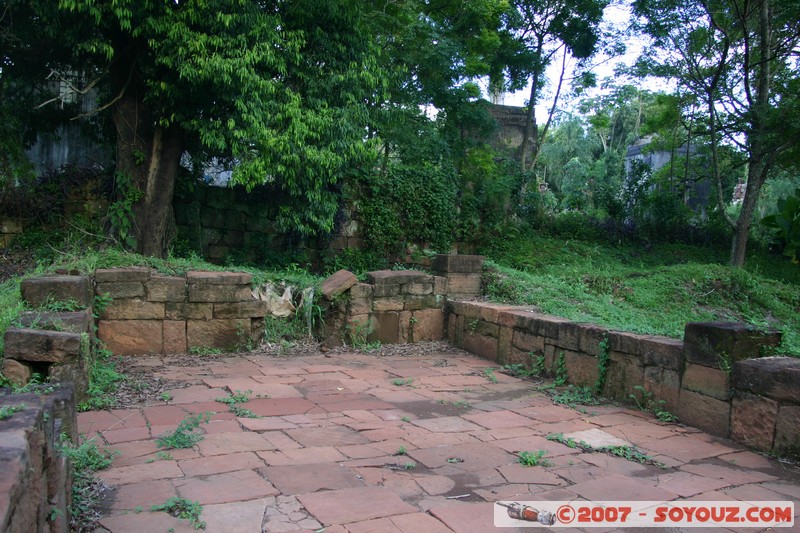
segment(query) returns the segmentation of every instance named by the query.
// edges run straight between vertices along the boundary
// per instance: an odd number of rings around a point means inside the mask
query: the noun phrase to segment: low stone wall
[[[164,276],[144,268],[122,268],[95,271],[96,295],[111,299],[110,303],[98,313],[98,336],[114,354],[121,355],[184,353],[192,349],[213,349],[232,350],[243,347],[260,338],[263,333],[263,322],[267,307],[266,302],[254,298],[251,291],[252,276],[246,273],[224,272],[189,272],[185,276]]]
[[[321,292],[328,304],[326,341],[327,345],[338,345],[343,343],[378,342],[386,344],[406,343],[444,339],[444,309],[448,295],[476,296],[480,294],[480,280],[484,258],[480,256],[442,255],[435,256],[431,266],[438,276],[415,270],[384,270],[367,273],[367,283],[359,283],[355,275],[345,270],[339,271],[323,282]]]
[[[447,304],[447,338],[454,345],[501,364],[524,364],[530,367],[542,358],[546,371],[553,375],[560,365],[566,373],[569,383],[594,387],[598,382],[603,359],[606,371],[602,386],[602,396],[628,402],[632,393],[643,402],[655,402],[677,415],[681,421],[715,435],[726,437],[760,450],[788,451],[800,447],[800,359],[779,357],[759,358],[766,347],[777,346],[781,338],[778,332],[756,330],[737,323],[687,323],[684,340],[616,331],[533,312],[525,308],[476,302],[453,301]]]
[[[19,409],[0,422],[0,508],[0,531],[11,533],[49,532],[65,533],[69,531],[72,478],[70,463],[57,451],[61,434],[65,434],[75,443],[77,435],[77,423],[72,388],[68,385],[59,385],[51,393],[3,395],[8,390],[0,389],[0,408]]]

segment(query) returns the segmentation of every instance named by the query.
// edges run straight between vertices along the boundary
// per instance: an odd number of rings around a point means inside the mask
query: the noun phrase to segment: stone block
[[[184,320],[188,319],[199,320],[211,320],[213,317],[213,303],[190,303],[165,303],[165,318],[168,320]]]
[[[636,392],[635,386],[643,386],[645,380],[644,375],[645,371],[644,367],[640,365],[640,358],[627,354],[621,354],[618,352],[612,352],[608,363],[605,381],[603,388],[603,394],[605,397],[623,401],[629,401],[629,395]]]
[[[80,333],[84,332],[91,333],[93,328],[94,320],[90,310],[81,310],[83,311],[67,312],[29,311],[20,313],[19,318],[20,325],[25,328],[38,329],[47,329]]]
[[[378,341],[384,344],[396,344],[399,339],[399,312],[395,311],[387,311],[385,312],[376,312],[371,315],[373,320],[374,328],[372,332],[368,335],[368,342],[374,342]]]
[[[681,378],[680,374],[676,371],[656,366],[647,366],[644,370],[644,390],[652,394],[653,401],[663,401],[663,408],[673,413],[677,410],[680,393],[680,386]],[[632,394],[638,394],[634,390]]]
[[[29,364],[6,357],[3,361],[3,375],[12,383],[18,386],[22,386],[28,382],[32,375],[32,370]]]
[[[250,300],[252,301],[228,303],[217,303],[213,304],[213,316],[217,319],[242,318],[249,318],[264,317],[267,313],[267,302],[262,300]]]
[[[224,232],[222,239],[222,244],[232,247],[241,247],[243,243],[243,232],[239,230],[235,229],[229,229]]]
[[[511,307],[510,306],[491,304],[482,304],[480,311],[480,318],[485,321],[491,323],[498,324],[499,320],[499,315]]]
[[[497,321],[498,325],[505,327],[511,327],[523,330],[528,330],[527,325],[536,317],[540,316],[539,314],[517,308],[510,307],[498,314]],[[528,331],[532,332],[533,330]]]
[[[98,327],[98,337],[105,343],[107,348],[117,355],[162,354],[163,342],[163,320],[100,320]]]
[[[195,348],[199,349],[208,348],[227,350],[234,350],[246,344],[250,338],[251,332],[251,319],[214,319],[209,321],[187,320],[187,343],[189,349]]]
[[[430,294],[422,296],[406,296],[404,300],[404,310],[437,309],[441,310],[444,307],[445,299],[437,295]]]
[[[794,405],[784,405],[779,407],[776,425],[776,429],[773,449],[779,453],[785,453],[794,450],[800,449],[800,419],[800,406]]]
[[[363,283],[357,283],[350,288],[350,295],[352,299],[361,298],[372,298],[373,294],[373,286],[369,284]]]
[[[409,342],[413,342],[413,328],[414,324],[412,322],[413,315],[411,311],[402,311],[398,313],[398,336],[397,343],[404,344]]]
[[[778,400],[797,403],[800,396],[800,358],[792,357],[769,357],[736,362],[733,367],[732,382],[734,389],[748,391],[763,396]]]
[[[472,332],[467,329],[464,334],[461,348],[471,353],[492,361],[497,362],[498,341],[496,337],[487,336],[479,333]]]
[[[601,353],[600,345],[606,338],[608,340],[609,330],[600,326],[585,324],[581,324],[578,330],[578,351],[582,352],[588,355],[597,356]],[[610,349],[610,338],[608,344]]]
[[[93,303],[93,293],[91,281],[88,276],[76,276],[67,275],[63,276],[43,276],[24,279],[20,285],[21,294],[24,301],[31,307],[41,307],[49,302],[56,301],[65,302],[69,301],[76,302],[79,306],[91,307]]]
[[[7,328],[5,335],[4,353],[6,357],[20,361],[37,362],[61,362],[79,357],[81,350],[81,335],[77,333],[19,328]]]
[[[727,438],[729,435],[731,403],[685,389],[682,389],[679,397],[677,415],[681,422],[690,425],[714,435]]]
[[[483,320],[473,319],[467,323],[467,328],[473,333],[480,335],[490,336],[496,338],[498,337],[500,327],[495,324],[487,322]]]
[[[682,378],[682,388],[707,395],[722,400],[729,400],[731,396],[730,376],[729,373],[722,370],[692,363],[687,363]]]
[[[403,285],[401,289],[401,293],[411,295],[428,295],[433,294],[433,283],[427,282],[418,282],[414,283],[410,283]]]
[[[54,363],[48,367],[48,377],[52,382],[65,383],[70,383],[73,385],[75,401],[78,403],[84,402],[88,397],[87,392],[89,384],[88,374],[89,373],[83,360],[78,359],[70,362],[58,363]]]
[[[401,294],[401,285],[396,284],[394,285],[380,285],[374,286],[373,291],[373,296],[376,298],[397,296]]]
[[[464,317],[466,319],[480,318],[481,314],[482,305],[475,302],[470,302],[448,301],[447,306],[447,311],[454,314]]]
[[[193,271],[187,273],[186,278],[188,283],[198,285],[250,285],[252,281],[252,275],[248,273],[226,272]]]
[[[447,282],[448,291],[448,295],[453,296],[479,296],[481,293],[481,274],[471,274],[451,273],[447,274],[448,284]]]
[[[165,317],[165,303],[159,302],[149,302],[138,299],[120,299],[111,301],[100,314],[101,320],[163,320]]]
[[[147,300],[153,302],[167,302],[180,303],[187,301],[187,286],[186,279],[182,277],[158,276],[154,276],[146,283],[147,291]]]
[[[779,405],[773,400],[744,392],[738,392],[733,396],[731,413],[730,434],[731,439],[752,448],[762,451],[768,451],[772,449],[778,415]]]
[[[351,298],[349,305],[349,313],[353,315],[369,314],[372,310],[372,298],[367,298],[360,297],[358,298]]]
[[[684,353],[687,361],[717,368],[730,367],[736,361],[761,357],[765,348],[778,346],[781,341],[781,333],[776,331],[758,329],[746,324],[731,322],[686,323],[684,338]]]
[[[226,246],[215,244],[209,244],[207,250],[207,257],[210,262],[218,264],[222,264],[231,252],[230,248]]]
[[[150,272],[149,268],[131,267],[129,268],[97,269],[94,274],[95,281],[98,283],[125,282],[143,282],[149,280]]]
[[[334,273],[323,281],[320,288],[323,298],[330,301],[349,290],[358,283],[358,280],[352,272],[342,269]]]
[[[439,295],[447,294],[448,287],[447,286],[447,278],[443,276],[434,276],[433,279],[434,280],[433,293]]]
[[[656,366],[680,372],[683,368],[684,364],[684,344],[682,340],[659,336],[643,336],[639,341],[639,345],[644,363],[648,365]]]
[[[431,283],[431,276],[423,272],[412,270],[382,270],[370,272],[367,275],[368,282],[376,286],[385,285],[402,285],[412,283]]]
[[[555,345],[568,350],[577,351],[579,350],[579,342],[582,325],[568,321],[566,321],[559,324],[558,331],[558,336],[554,338],[550,337]]]
[[[162,353],[169,354],[186,353],[188,349],[187,336],[187,330],[186,321],[179,321],[165,320],[163,323],[163,346]]]
[[[432,259],[431,267],[433,271],[445,273],[481,273],[483,268],[484,256],[474,255],[439,254]]]
[[[442,340],[444,336],[444,319],[445,315],[442,309],[426,309],[413,312],[412,338],[413,342]]]
[[[458,318],[457,315],[449,314],[445,314],[446,326],[446,340],[453,345],[457,345],[456,338],[456,331]]]
[[[512,328],[505,327],[503,328],[499,328],[498,335],[498,341],[497,350],[498,362],[505,364],[509,361],[512,344],[512,340],[514,332]]]
[[[145,296],[145,288],[143,282],[135,281],[120,281],[116,282],[110,282],[98,283],[96,287],[96,293],[99,295],[104,295],[113,299],[136,298],[141,298]]]
[[[557,359],[563,351],[567,374],[569,383],[586,386],[593,386],[597,380],[598,374],[598,361],[596,357],[556,348],[558,352],[555,359]],[[553,368],[557,365],[554,363]]]
[[[252,300],[252,292],[248,285],[197,284],[190,282],[188,286],[188,300],[192,303],[219,303],[242,302]]]
[[[404,300],[402,296],[395,297],[377,297],[372,300],[372,310],[376,312],[393,311],[402,311],[404,308]]]
[[[513,329],[513,346],[524,352],[542,353],[544,350],[544,338],[540,336],[531,334],[525,331],[517,329]]]

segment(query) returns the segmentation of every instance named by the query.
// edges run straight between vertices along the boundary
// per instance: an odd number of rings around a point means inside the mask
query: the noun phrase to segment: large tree
[[[734,233],[731,251],[731,265],[744,265],[749,232],[755,208],[762,186],[770,174],[797,145],[800,132],[800,76],[800,4],[795,0],[635,0],[635,13],[641,17],[641,26],[653,40],[653,45],[645,57],[646,73],[677,79],[682,89],[704,105],[706,129],[711,148],[712,167],[717,180],[719,208],[724,212],[719,157],[722,142],[743,152],[747,162],[746,189],[738,219],[728,217]]]
[[[136,250],[146,255],[165,256],[169,245],[173,191],[182,156],[188,152],[197,166],[213,157],[228,159],[234,166],[233,181],[249,186],[271,182],[281,194],[279,222],[282,229],[308,233],[331,228],[338,200],[333,186],[347,170],[371,154],[363,138],[367,120],[367,101],[381,89],[383,74],[375,58],[375,44],[365,22],[365,4],[352,0],[265,0],[218,0],[212,3],[193,0],[147,0],[30,2],[21,0],[6,0],[1,3],[4,46],[2,80],[14,86],[46,86],[45,78],[71,80],[66,92],[70,99],[98,91],[100,99],[93,109],[77,117],[83,119],[103,113],[111,114],[116,155],[117,198],[111,213],[119,231],[127,233]],[[23,69],[23,62],[37,67]]]

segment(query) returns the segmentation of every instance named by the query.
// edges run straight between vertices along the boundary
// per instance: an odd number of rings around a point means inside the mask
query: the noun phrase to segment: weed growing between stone
[[[529,451],[520,452],[518,458],[518,462],[524,466],[532,467],[533,466],[544,466],[542,467],[552,466],[552,464],[545,456],[547,452],[544,450],[539,450],[535,452],[527,452]]]
[[[595,396],[592,390],[586,386],[579,386],[569,385],[566,389],[559,391],[553,393],[552,399],[554,404],[564,405],[573,408],[577,405],[598,405],[602,403],[602,399]]]
[[[619,446],[593,447],[584,441],[577,441],[560,433],[556,434],[551,433],[546,436],[547,440],[558,442],[572,448],[577,448],[589,453],[605,453],[619,457],[642,464],[648,464],[656,466],[663,469],[667,468],[665,464],[655,460],[634,446]]]
[[[199,519],[203,509],[201,503],[176,496],[168,499],[164,504],[154,505],[150,509],[154,511],[162,511],[166,512],[172,516],[182,519],[188,520],[194,529],[206,529],[206,523]]]
[[[200,424],[204,422],[208,423],[213,413],[206,412],[185,419],[181,421],[176,429],[170,434],[163,435],[156,440],[157,445],[162,448],[171,449],[175,449],[190,448],[205,438],[199,428]]]
[[[495,374],[495,369],[490,367],[488,367],[484,369],[483,374],[486,379],[493,383],[498,383],[498,380]]]
[[[104,485],[95,478],[94,473],[110,467],[113,457],[119,453],[98,449],[94,439],[90,439],[77,446],[72,443],[66,435],[62,435],[58,452],[70,461],[73,471],[71,515],[71,527],[73,531],[88,531],[93,530],[93,525],[100,515],[97,509],[100,497],[104,489]]]
[[[632,393],[628,396],[636,403],[640,410],[653,413],[657,419],[663,422],[672,423],[677,422],[679,418],[664,408],[665,400],[655,400],[652,392],[646,390],[640,384],[633,387],[639,394]]]
[[[87,391],[87,400],[78,405],[78,411],[99,410],[112,408],[117,404],[114,395],[120,383],[126,379],[125,375],[119,373],[112,352],[104,348],[100,341],[96,341],[97,345],[95,358],[91,363],[89,374],[89,383]]]
[[[0,420],[5,420],[11,417],[15,413],[22,410],[26,407],[24,403],[17,405],[12,405],[0,407]]]
[[[396,386],[410,386],[413,382],[413,378],[409,378],[405,379],[401,378],[397,378],[392,380],[392,384]]]
[[[242,391],[238,390],[226,397],[217,398],[215,401],[229,405],[229,412],[233,413],[235,416],[245,418],[262,418],[251,410],[240,406],[240,404],[248,402],[249,400],[249,395],[252,394],[252,390]]]

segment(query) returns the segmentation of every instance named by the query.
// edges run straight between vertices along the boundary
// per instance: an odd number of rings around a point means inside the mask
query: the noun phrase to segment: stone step
[[[76,359],[81,356],[81,334],[69,332],[19,328],[10,328],[6,331],[4,349],[5,357],[20,361],[39,362],[61,363]]]
[[[40,329],[80,333],[84,332],[91,333],[94,320],[92,315],[89,310],[71,312],[37,311],[26,311],[19,314],[19,322],[24,328],[33,329]]]
[[[21,283],[21,293],[24,301],[31,307],[42,307],[52,302],[73,302],[82,307],[91,307],[93,303],[93,293],[91,279],[87,276],[60,275],[56,276],[43,276],[25,279]]]

